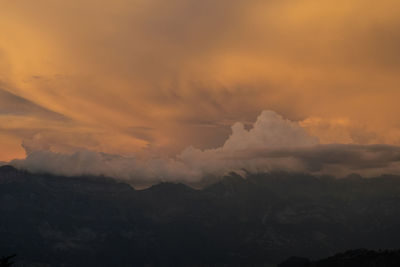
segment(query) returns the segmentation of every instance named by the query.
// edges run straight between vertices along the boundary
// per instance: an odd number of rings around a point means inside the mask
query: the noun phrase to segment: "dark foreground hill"
[[[181,184],[162,183],[145,190],[135,190],[126,184],[99,177],[78,177],[70,178],[47,175],[35,175],[16,170],[11,167],[1,167],[0,172],[0,257],[16,253],[20,265],[27,266],[228,266],[274,266],[293,255],[299,255],[314,259],[331,256],[338,252],[357,248],[378,249],[397,249],[400,245],[400,177],[386,176],[370,179],[363,179],[355,175],[341,180],[326,177],[315,177],[308,175],[280,173],[249,175],[246,180],[234,175],[225,178],[220,182],[201,190],[196,190]]]
[[[396,267],[400,266],[400,251],[376,251],[361,249],[357,250],[353,250],[343,253],[339,253],[331,257],[325,259],[314,261],[310,261],[308,258],[292,257],[277,266],[280,267]]]

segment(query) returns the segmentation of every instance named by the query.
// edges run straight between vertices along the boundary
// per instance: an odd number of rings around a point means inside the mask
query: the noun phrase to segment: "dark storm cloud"
[[[152,135],[152,131],[156,130],[155,129],[150,127],[134,126],[135,127],[130,127],[125,130],[127,134],[134,136],[136,138],[147,141],[151,142],[155,140],[154,139]]]
[[[59,120],[66,121],[69,119],[61,114],[57,113],[38,105],[31,101],[0,88],[0,115],[13,115],[22,116],[39,117],[52,120]]]
[[[287,149],[251,151],[244,152],[240,157],[243,159],[247,157],[252,158],[293,158],[301,162],[308,171],[315,172],[323,171],[326,166],[339,166],[346,169],[356,171],[364,171],[370,169],[387,168],[393,163],[397,164],[400,163],[400,147],[387,145],[365,145],[343,144],[329,144],[327,145],[319,145],[303,148]]]

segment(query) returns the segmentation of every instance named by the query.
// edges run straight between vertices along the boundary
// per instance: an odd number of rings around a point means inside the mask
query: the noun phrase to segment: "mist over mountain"
[[[4,165],[0,170],[0,252],[5,255],[17,254],[18,263],[27,266],[234,266],[273,266],[294,255],[306,257],[315,260],[351,249],[396,249],[400,241],[400,235],[397,230],[400,223],[400,176],[388,175],[366,179],[354,174],[341,180],[329,176],[315,176],[307,174],[281,172],[263,173],[247,173],[245,178],[234,174],[223,177],[219,181],[201,190],[197,190],[180,183],[161,183],[144,190],[136,190],[129,185],[110,178],[89,176],[70,177],[33,174]]]
[[[111,154],[85,149],[80,149],[72,153],[59,153],[51,150],[51,144],[39,136],[33,140],[25,141],[22,145],[26,152],[26,157],[22,159],[14,159],[8,164],[35,173],[48,173],[56,175],[71,176],[91,175],[96,176],[108,176],[120,179],[134,186],[146,187],[162,182],[178,182],[198,187],[208,185],[219,181],[221,177],[233,172],[244,176],[244,170],[253,173],[283,171],[309,173],[316,175],[331,175],[342,177],[356,172],[368,177],[378,176],[385,173],[391,173],[400,175],[400,147],[395,145],[344,143],[340,144],[332,143],[321,143],[316,136],[310,135],[300,123],[286,119],[274,111],[264,110],[257,118],[250,129],[246,129],[243,123],[237,122],[232,125],[230,135],[221,146],[210,149],[200,149],[190,146],[183,150],[174,157],[164,158],[159,156],[144,158],[135,155],[127,156],[115,154]]]

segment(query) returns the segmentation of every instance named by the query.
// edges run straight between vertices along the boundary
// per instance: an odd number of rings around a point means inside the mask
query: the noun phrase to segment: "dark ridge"
[[[14,167],[10,165],[4,165],[0,167],[0,173],[18,172],[18,170]]]
[[[0,166],[0,183],[19,183],[24,187],[33,186],[31,187],[39,186],[51,190],[78,191],[94,192],[102,191],[106,192],[117,191],[134,191],[135,189],[128,184],[116,180],[112,178],[101,176],[92,176],[88,175],[84,176],[69,177],[63,176],[58,176],[50,174],[33,174],[26,171],[17,169],[11,165]]]
[[[311,265],[311,261],[307,258],[297,257],[293,256],[291,257],[280,264],[276,267],[308,267]]]
[[[356,250],[351,250],[344,253],[340,253],[328,258],[316,261],[311,261],[307,258],[293,257],[290,258],[278,265],[278,267],[378,267],[396,267],[400,266],[400,250],[380,250],[378,251],[362,249],[358,249]]]
[[[135,190],[128,185],[106,177],[83,176],[79,177],[68,177],[29,173],[4,166],[0,171],[0,255],[18,254],[17,264],[24,266],[74,266],[78,267],[103,266],[275,266],[292,255],[302,255],[311,259],[325,258],[339,251],[345,251],[362,247],[371,250],[382,248],[397,249],[400,243],[400,234],[398,230],[400,223],[400,177],[390,175],[368,179],[338,179],[301,174],[285,173],[247,174],[245,178],[234,174],[223,177],[220,181],[201,190],[197,190],[183,184],[162,183],[143,190]]]
[[[179,193],[186,192],[191,192],[196,191],[196,190],[182,183],[162,182],[161,183],[154,185],[144,190],[155,192],[160,192],[167,191]]]

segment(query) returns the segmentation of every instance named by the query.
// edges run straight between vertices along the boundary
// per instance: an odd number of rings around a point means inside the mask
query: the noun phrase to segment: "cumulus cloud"
[[[318,139],[307,134],[304,129],[294,122],[285,119],[281,116],[273,111],[263,111],[254,124],[252,129],[247,131],[242,123],[238,122],[232,126],[232,134],[222,148],[222,150],[229,151],[234,151],[246,149],[265,148],[297,147],[314,145],[318,143]]]
[[[263,111],[250,130],[246,130],[243,124],[239,122],[235,123],[232,127],[232,133],[226,141],[223,146],[215,149],[202,150],[191,147],[185,149],[178,157],[185,165],[199,173],[208,174],[215,174],[222,175],[233,170],[239,172],[245,169],[249,171],[266,171],[285,167],[288,170],[294,170],[299,168],[297,162],[290,158],[278,159],[278,158],[266,160],[262,159],[253,159],[249,160],[237,157],[239,154],[257,149],[268,150],[306,147],[318,144],[318,139],[307,134],[307,132],[296,123],[285,119],[273,111]]]
[[[193,185],[199,185],[214,181],[224,175],[230,173],[283,171],[304,172],[319,174],[329,174],[341,176],[355,172],[365,175],[378,175],[384,173],[400,173],[400,147],[384,145],[319,144],[318,139],[308,134],[298,123],[287,120],[273,111],[263,111],[258,117],[252,128],[247,130],[242,123],[235,123],[232,127],[232,132],[223,146],[213,149],[202,150],[192,147],[187,148],[174,158],[167,159],[155,158],[146,159],[133,157],[127,157],[86,150],[82,150],[71,154],[55,153],[41,143],[37,146],[29,146],[27,150],[27,158],[20,160],[14,160],[10,163],[19,168],[38,173],[50,173],[67,176],[90,175],[103,175],[127,181],[135,186],[147,186],[163,181],[182,182]]]

